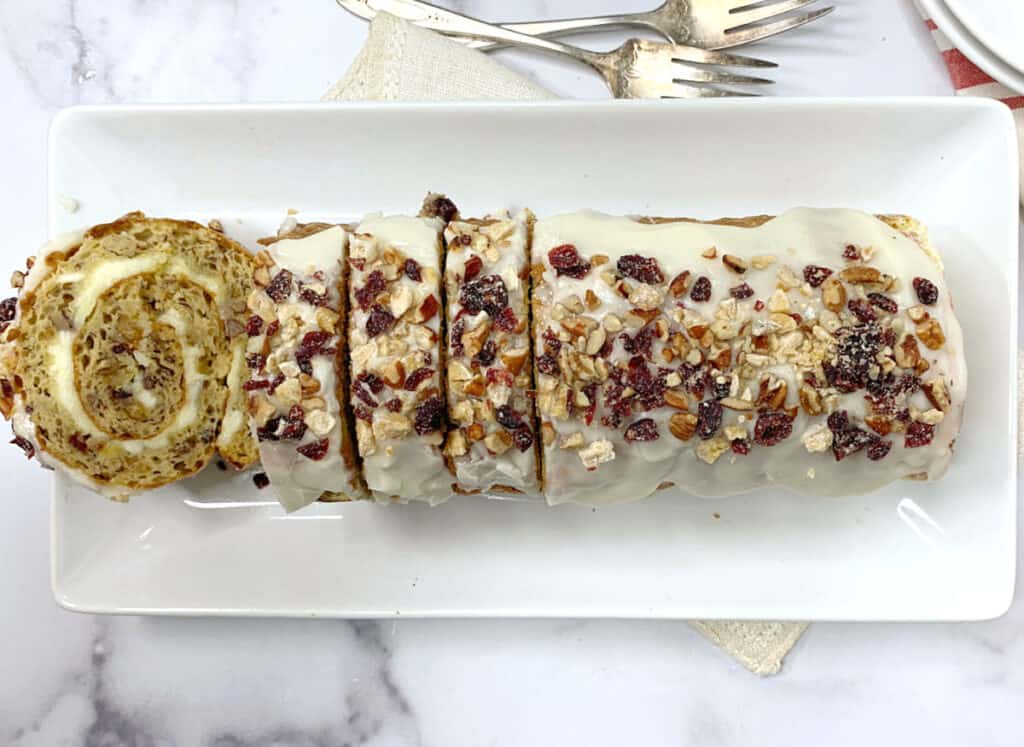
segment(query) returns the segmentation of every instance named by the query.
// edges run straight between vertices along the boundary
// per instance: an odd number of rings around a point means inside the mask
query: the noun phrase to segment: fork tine
[[[802,15],[784,19],[771,23],[743,28],[741,25],[724,30],[728,41],[728,46],[735,46],[748,43],[769,37],[802,26],[828,14],[834,10],[834,6],[825,8]]]
[[[672,67],[673,71],[673,81],[682,82],[748,84],[773,84],[774,80],[737,74],[714,69],[707,69],[681,62],[674,62]]]
[[[818,0],[781,0],[765,5],[760,5],[756,3],[745,2],[741,0],[741,4],[729,10],[729,23],[735,21],[734,25],[750,24],[769,19],[787,12],[793,11],[815,2]]]
[[[696,86],[683,83],[676,83],[663,94],[660,98],[710,98],[733,97],[757,97],[761,94],[750,93],[717,88]]]
[[[671,56],[673,61],[689,62],[703,64],[724,65],[740,67],[769,68],[779,67],[776,62],[718,51],[702,49],[685,45],[672,45]]]

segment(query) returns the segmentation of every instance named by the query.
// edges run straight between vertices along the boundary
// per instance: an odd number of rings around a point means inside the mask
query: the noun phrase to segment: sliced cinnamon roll
[[[236,467],[251,463],[256,457],[255,445],[244,426],[238,429],[238,407],[244,374],[231,364],[241,338],[253,267],[251,254],[220,233],[192,222],[150,218],[135,212],[52,246],[36,258],[12,307],[14,318],[4,324],[0,362],[0,389],[4,414],[13,418],[18,445],[95,489],[116,498],[172,482],[202,469],[218,448]]]

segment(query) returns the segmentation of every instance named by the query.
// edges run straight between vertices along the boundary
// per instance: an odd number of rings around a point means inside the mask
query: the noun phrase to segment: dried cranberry
[[[588,399],[588,404],[583,414],[584,421],[588,426],[592,424],[596,411],[599,385],[595,382],[591,382],[583,387],[582,391]]]
[[[803,270],[804,280],[812,287],[818,287],[834,272],[830,269],[825,267],[813,265],[806,265]]]
[[[422,278],[420,265],[417,261],[411,258],[407,258],[403,267],[404,274],[411,280],[415,282],[420,282]]]
[[[35,450],[31,442],[24,438],[16,434],[14,438],[9,442],[15,445],[22,449],[26,457],[30,459],[34,456]]]
[[[447,223],[455,219],[458,215],[458,208],[452,200],[442,195],[435,198],[431,205],[431,211],[433,215],[440,218]]]
[[[882,333],[876,324],[865,324],[851,327],[843,327],[836,331],[837,342],[835,364],[827,363],[823,365],[829,383],[845,394],[867,386],[869,379],[869,369],[876,364],[876,356],[882,345]]]
[[[378,406],[378,401],[372,396],[365,383],[357,381],[353,384],[352,391],[353,395],[371,408]]]
[[[848,413],[846,410],[836,410],[829,415],[826,422],[828,427],[833,433],[848,429],[850,427]]]
[[[267,420],[265,424],[257,429],[257,436],[259,441],[275,441],[279,440],[277,433],[281,420],[281,417],[273,417]]]
[[[560,367],[555,357],[547,353],[539,356],[536,363],[538,372],[552,376],[558,376],[560,373]]]
[[[631,339],[625,332],[621,335],[624,350],[629,353],[642,355],[649,358],[652,351],[652,345],[656,332],[653,324],[644,325]]]
[[[840,461],[850,455],[868,447],[870,459],[882,459],[890,446],[884,446],[889,442],[883,442],[877,435],[850,424],[848,413],[844,410],[838,410],[829,415],[826,423],[833,434],[832,450],[836,461]],[[872,457],[873,452],[876,456]]]
[[[257,489],[263,489],[270,485],[269,477],[263,472],[257,472],[252,477],[253,482]]]
[[[464,246],[469,246],[472,242],[472,237],[468,234],[463,234],[457,237],[457,242]]]
[[[746,282],[730,288],[729,292],[731,297],[740,300],[748,298],[754,295],[754,291]]]
[[[300,284],[299,296],[301,300],[313,306],[320,307],[327,306],[329,301],[329,292],[325,289],[321,294],[308,287]]]
[[[128,352],[128,346],[122,343],[115,343],[111,349],[114,354],[123,354]]]
[[[375,304],[371,309],[366,322],[366,329],[367,335],[371,338],[378,336],[388,330],[394,325],[396,320],[390,312],[379,304]]]
[[[495,416],[498,423],[508,430],[512,431],[523,425],[523,415],[517,411],[512,407],[508,405],[504,405],[496,409]]]
[[[653,376],[641,356],[635,356],[628,362],[627,382],[634,390],[637,409],[644,411],[652,410],[664,405],[664,398],[665,384],[663,378]]]
[[[730,445],[732,452],[739,455],[745,455],[749,454],[751,447],[749,439],[733,439]]]
[[[758,416],[754,432],[754,441],[759,445],[768,447],[776,445],[790,436],[792,432],[793,420],[790,416],[782,412],[762,412]]]
[[[496,358],[497,350],[495,343],[491,340],[487,340],[478,353],[474,356],[472,361],[483,367],[490,366]]]
[[[436,373],[434,369],[427,367],[420,367],[409,374],[406,379],[404,387],[407,391],[416,391],[419,386],[422,382],[431,378]]]
[[[894,300],[883,294],[876,292],[872,292],[867,296],[871,304],[890,314],[896,314],[898,311],[898,305]]]
[[[438,430],[442,427],[443,417],[445,407],[444,400],[436,396],[430,398],[425,401],[417,408],[414,423],[414,428],[417,434],[424,435]]]
[[[372,422],[373,414],[369,409],[360,405],[356,405],[353,409],[353,412],[356,418],[368,422]]]
[[[529,426],[525,424],[512,432],[513,443],[521,452],[525,452],[530,449],[534,441],[534,436]]]
[[[246,363],[248,367],[254,371],[258,371],[262,369],[265,364],[265,356],[260,353],[251,353],[246,355]]]
[[[384,291],[387,285],[386,280],[383,274],[380,270],[374,270],[368,276],[364,285],[355,291],[355,298],[361,310],[368,310],[378,294]]]
[[[250,379],[244,383],[242,387],[244,391],[253,391],[263,389],[271,389],[271,381],[264,379]]]
[[[934,430],[936,426],[918,421],[915,421],[906,426],[906,436],[904,444],[906,448],[915,448],[925,446],[931,443],[934,436]]]
[[[664,282],[664,276],[656,259],[634,254],[621,256],[617,263],[617,270],[624,276],[646,284],[659,284]]]
[[[869,460],[876,461],[883,459],[890,452],[892,445],[892,441],[878,439],[869,445],[867,449],[867,456]]]
[[[463,282],[469,282],[478,276],[483,267],[483,263],[479,256],[471,255],[465,261]]]
[[[701,439],[707,440],[713,437],[721,425],[723,410],[722,406],[718,400],[707,400],[702,402],[698,406],[698,412],[697,433]]]
[[[457,318],[450,327],[449,332],[449,338],[453,356],[462,356],[464,352],[464,347],[462,339],[465,329],[465,322],[462,318]]]
[[[501,277],[497,275],[488,275],[465,284],[460,292],[459,301],[469,314],[474,314],[484,311],[494,318],[498,316],[500,312],[508,306],[508,297],[506,287]]]
[[[553,356],[557,356],[561,349],[562,343],[554,332],[550,329],[546,329],[543,334],[543,346],[545,352]]]
[[[850,261],[861,260],[861,252],[853,245],[851,244],[846,246],[843,252],[843,258]]]
[[[318,461],[324,458],[328,450],[329,444],[329,440],[326,438],[314,441],[298,447],[295,450],[302,455],[313,461]]]
[[[288,416],[284,418],[285,426],[279,435],[280,440],[297,440],[302,438],[305,434],[307,427],[301,415],[297,419],[293,417],[294,413],[290,412]],[[297,406],[301,412],[302,408],[297,405],[292,408],[293,412]]]
[[[915,291],[918,299],[922,304],[929,305],[935,304],[938,298],[938,289],[932,282],[924,278],[919,277],[915,277],[912,282]]]
[[[554,248],[549,251],[548,255],[551,266],[555,269],[558,276],[565,276],[575,279],[582,279],[588,274],[591,268],[591,262],[581,259],[574,245],[566,244]]]
[[[848,308],[857,318],[860,322],[866,324],[877,320],[877,316],[870,303],[861,299],[851,299],[848,303]]]
[[[754,305],[754,310],[759,312],[765,308],[765,304],[762,300],[758,299]]]
[[[278,303],[282,303],[289,297],[292,292],[293,275],[290,271],[282,269],[275,276],[265,290],[268,296]]]
[[[657,440],[660,436],[657,426],[654,420],[650,418],[645,418],[634,422],[627,427],[624,433],[625,440],[629,442],[644,442]]]
[[[273,320],[267,327],[266,333],[267,337],[273,337],[280,330],[280,324],[278,320]]]
[[[516,316],[516,312],[514,312],[510,306],[507,306],[500,311],[494,321],[494,325],[495,329],[499,329],[505,332],[513,332],[519,325],[519,320]]]
[[[705,302],[709,300],[711,296],[712,287],[710,279],[705,276],[700,276],[695,282],[690,294],[691,301],[699,302]]]
[[[245,328],[246,334],[250,337],[259,335],[263,327],[263,322],[262,318],[256,315],[252,315],[247,320]]]
[[[514,378],[510,372],[500,368],[495,367],[487,370],[486,377],[489,384],[495,384],[510,387],[514,384]]]
[[[15,319],[17,307],[17,297],[9,297],[0,301],[0,322],[9,322]]]
[[[431,294],[424,299],[418,310],[420,318],[420,323],[425,323],[434,317],[440,308],[440,304],[435,296]]]
[[[359,271],[363,271],[365,268],[366,259],[362,258],[349,258],[349,264],[354,268]]]
[[[384,407],[388,410],[395,413],[400,412],[402,408],[402,403],[399,398],[395,397],[385,402]]]

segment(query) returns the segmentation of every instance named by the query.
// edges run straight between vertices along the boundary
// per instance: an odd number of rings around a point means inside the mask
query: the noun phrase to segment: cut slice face
[[[351,266],[349,332],[351,368],[350,400],[356,420],[357,442],[367,484],[378,501],[422,500],[435,505],[451,497],[453,480],[441,451],[447,422],[443,375],[444,369],[441,294],[441,234],[445,222],[439,217],[369,216],[358,225],[350,239],[349,262]]]
[[[276,239],[263,241],[269,248],[257,254],[256,287],[249,299],[248,343],[244,358],[253,375],[248,384],[248,410],[253,430],[259,441],[260,459],[275,494],[286,510],[292,511],[321,499],[344,500],[366,498],[367,494],[355,453],[354,432],[343,405],[347,387],[347,359],[345,341],[347,232],[340,225],[302,224]]]
[[[539,493],[534,403],[530,393],[533,378],[529,323],[529,237],[534,216],[526,210],[512,218],[507,213],[476,220],[461,220],[450,223],[445,232],[447,250],[445,275],[448,331],[448,401],[451,426],[445,448],[461,492],[485,491]]]

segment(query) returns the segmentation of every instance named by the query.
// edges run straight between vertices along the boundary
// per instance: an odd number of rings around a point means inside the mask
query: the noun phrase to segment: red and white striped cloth
[[[917,0],[913,2],[924,20],[947,65],[956,95],[989,97],[1002,101],[1013,111],[1019,138],[1021,158],[1021,201],[1024,205],[1024,94],[1019,93],[997,82],[962,53],[937,26]]]

